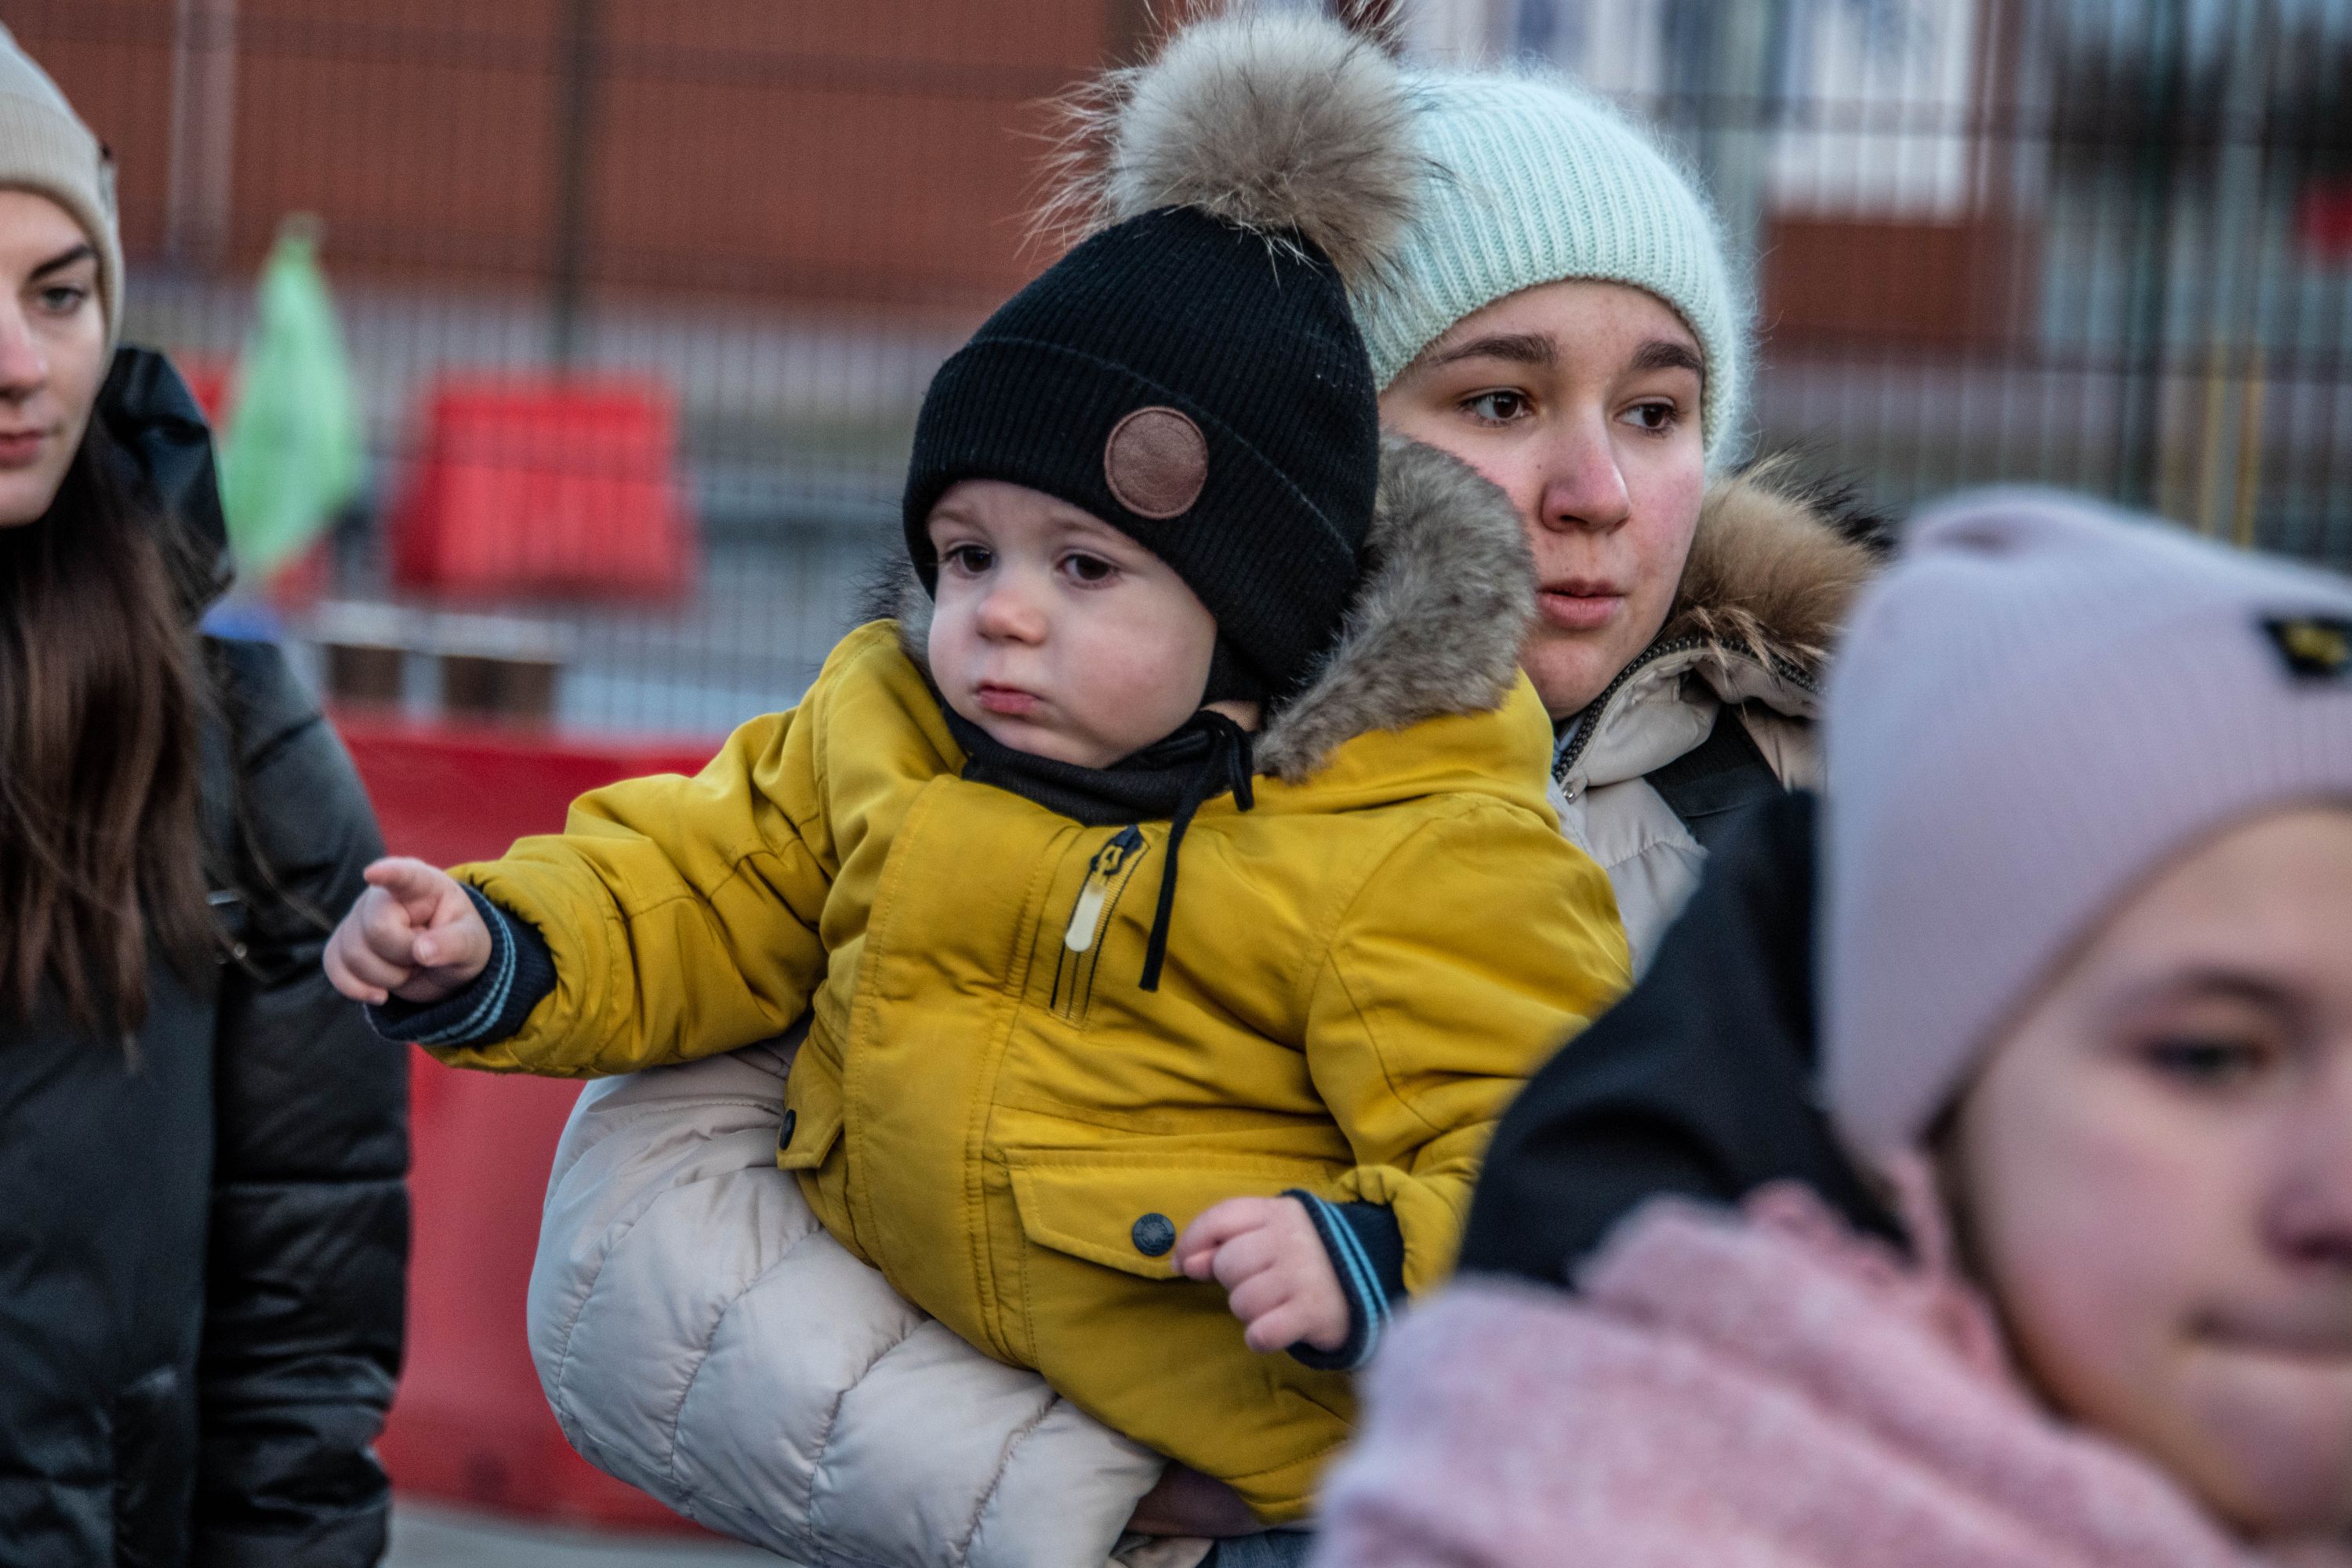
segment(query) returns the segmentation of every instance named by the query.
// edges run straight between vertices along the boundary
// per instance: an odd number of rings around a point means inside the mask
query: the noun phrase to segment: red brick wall
[[[1021,222],[1034,193],[1044,100],[1097,68],[1131,36],[1133,0],[604,0],[603,67],[595,80],[587,274],[590,282],[646,289],[903,301],[992,300],[1034,270]],[[565,54],[562,0],[239,0],[230,266],[249,267],[289,210],[321,215],[338,273],[530,282],[550,274],[557,209],[557,141]],[[172,106],[173,0],[16,0],[5,20],[118,153],[127,242],[137,256],[163,243]]]
[[[2006,342],[2030,323],[2035,235],[2019,226],[1979,218],[1958,221],[1834,219],[1778,214],[1768,220],[1762,267],[1762,324],[1769,343],[1776,349],[1870,346],[1986,348]]]

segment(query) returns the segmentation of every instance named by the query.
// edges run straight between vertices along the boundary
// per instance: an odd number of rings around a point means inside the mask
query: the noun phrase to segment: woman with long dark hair
[[[397,1371],[406,1238],[404,1066],[322,982],[318,911],[347,903],[379,845],[363,795],[341,748],[270,646],[200,637],[196,623],[228,575],[207,430],[185,388],[160,356],[118,346],[123,278],[108,156],[45,75],[0,27],[0,1556],[12,1565],[365,1564],[383,1555],[388,1489],[371,1451]]]

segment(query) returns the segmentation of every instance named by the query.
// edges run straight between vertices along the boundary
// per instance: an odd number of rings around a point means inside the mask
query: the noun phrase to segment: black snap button
[[[1176,1240],[1176,1228],[1166,1215],[1154,1212],[1146,1214],[1136,1221],[1131,1229],[1131,1238],[1138,1250],[1147,1256],[1157,1258],[1164,1255],[1171,1249]]]
[[[780,1153],[788,1149],[793,1137],[796,1127],[796,1111],[788,1109],[784,1113],[780,1128],[777,1146]]]

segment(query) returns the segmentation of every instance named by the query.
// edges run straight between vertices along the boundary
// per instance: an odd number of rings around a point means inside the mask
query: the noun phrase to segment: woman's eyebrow
[[[2134,1005],[2219,997],[2280,1013],[2293,1012],[2298,1005],[2293,985],[2277,976],[2219,961],[2200,964],[2135,987],[2129,997]]]
[[[1643,343],[1632,357],[1627,369],[1632,373],[1681,369],[1704,377],[1704,362],[1689,345],[1671,340],[1656,339]]]
[[[1517,363],[1545,367],[1554,366],[1559,361],[1558,346],[1550,336],[1536,333],[1507,333],[1481,336],[1436,353],[1428,363],[1433,368],[1474,358],[1491,358]]]
[[[37,280],[49,274],[81,261],[95,258],[96,253],[89,243],[80,243],[37,266],[29,273],[29,279]]]

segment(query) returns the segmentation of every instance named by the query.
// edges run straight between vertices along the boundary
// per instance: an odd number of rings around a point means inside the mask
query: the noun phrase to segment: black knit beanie
[[[1202,24],[1177,37],[1155,64],[1118,82],[1124,95],[1105,118],[1112,153],[1089,196],[1102,226],[1000,309],[932,380],[920,413],[902,509],[908,546],[926,585],[935,588],[937,563],[925,525],[933,504],[958,479],[994,479],[1055,495],[1127,533],[1177,571],[1217,619],[1221,645],[1210,696],[1294,694],[1334,640],[1358,581],[1380,463],[1376,385],[1348,300],[1348,280],[1377,267],[1409,210],[1415,166],[1402,76],[1379,51],[1319,17],[1251,16]]]

